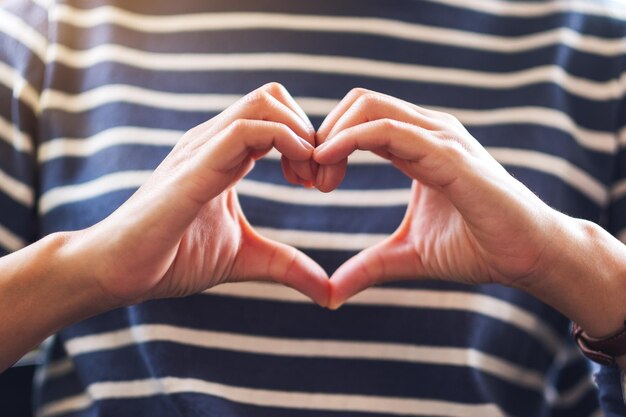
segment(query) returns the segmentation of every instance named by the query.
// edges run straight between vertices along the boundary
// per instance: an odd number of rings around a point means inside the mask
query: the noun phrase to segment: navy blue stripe
[[[84,183],[98,178],[105,175],[121,171],[144,170],[154,170],[170,151],[171,147],[140,145],[125,145],[105,149],[88,158],[57,158],[46,163],[41,187],[42,193],[44,193],[52,188],[63,185]]]
[[[69,414],[62,417],[89,417],[102,416],[133,417],[147,415],[155,417],[182,417],[189,415],[206,417],[221,416],[244,417],[248,416],[271,417],[292,417],[296,415],[300,417],[390,417],[385,414],[321,411],[302,409],[264,407],[237,403],[217,397],[193,393],[179,393],[166,396],[159,396],[156,400],[152,397],[98,401],[95,407],[95,411],[88,411]],[[162,405],[167,400],[167,406]]]
[[[176,326],[217,331],[299,339],[313,338],[317,339],[400,343],[433,346],[465,347],[470,345],[486,353],[501,357],[510,357],[517,352],[516,363],[537,370],[545,369],[551,362],[551,355],[542,341],[527,337],[525,332],[514,326],[481,314],[457,310],[445,310],[381,306],[347,305],[336,312],[326,311],[312,304],[299,304],[213,295],[209,294],[174,300],[154,300],[141,307],[130,307],[128,313],[131,324],[168,324]],[[95,332],[88,323],[78,325],[63,332],[65,339]],[[489,343],[495,335],[509,335],[498,343]],[[401,316],[402,326],[391,326],[384,324],[400,320]],[[459,330],[473,328],[476,333],[471,335]],[[532,351],[532,356],[523,353]]]
[[[532,370],[543,372],[552,362],[552,356],[540,340],[526,337],[523,331],[513,326],[483,315],[454,310],[442,311],[431,309],[353,306],[347,305],[336,313],[324,312],[312,305],[293,305],[289,303],[275,302],[208,295],[186,297],[177,302],[151,301],[150,306],[159,308],[131,308],[125,313],[120,310],[76,325],[62,331],[63,338],[67,340],[91,334],[127,329],[130,324],[165,324],[187,328],[273,337],[285,337],[297,340],[311,338],[325,340],[336,340],[397,343],[415,345],[454,347],[465,348],[471,340],[473,348],[501,358],[515,356],[515,363]],[[402,326],[389,326],[384,324],[398,321],[402,316]],[[461,330],[471,328],[476,331],[470,336]],[[362,319],[366,313],[372,314],[366,322]],[[299,323],[298,329],[291,326],[293,322]],[[498,343],[491,342],[494,337],[498,339]],[[160,366],[152,361],[153,366]]]
[[[393,232],[399,225],[406,211],[406,206],[384,207],[365,207],[361,208],[351,207],[299,206],[294,209],[293,205],[264,200],[240,195],[239,197],[243,210],[251,224],[255,226],[281,229],[285,228],[293,230],[310,231],[322,230],[337,233],[371,233],[376,234]],[[324,224],[320,226],[319,217],[328,219]],[[282,213],[279,220],[274,214],[278,212]]]
[[[340,186],[341,189],[354,190],[364,190],[362,191],[410,188],[411,184],[411,179],[390,164],[352,164],[348,166],[345,177]],[[247,178],[262,182],[283,185],[288,185],[288,182],[284,179],[279,162],[275,160],[267,159],[261,159],[256,162],[256,166]]]
[[[552,175],[525,168],[505,165],[505,167],[512,175],[523,183],[549,205],[558,211],[565,212],[570,216],[587,219],[596,222],[600,219],[602,210],[588,195]]]
[[[41,401],[40,404],[44,404],[52,401],[61,399],[66,397],[70,397],[82,394],[84,389],[84,385],[76,373],[71,373],[53,379],[44,383],[44,389],[37,393],[38,397],[38,402]]]
[[[124,189],[115,192],[107,193],[101,197],[97,197],[63,205],[55,208],[41,217],[41,225],[40,236],[44,236],[53,232],[77,230],[83,229],[91,226],[104,219],[125,202],[137,189]]]
[[[16,150],[13,146],[2,139],[0,139],[0,171],[28,186],[33,186],[35,182],[34,176],[36,168],[32,156],[27,153]]]
[[[569,93],[553,83],[540,83],[512,89],[490,89],[422,82],[413,82],[360,76],[302,72],[296,71],[221,71],[189,72],[180,73],[147,71],[118,64],[102,63],[80,73],[59,68],[58,74],[52,81],[51,87],[57,89],[66,84],[73,85],[72,79],[81,79],[83,91],[113,82],[108,74],[115,73],[115,83],[127,84],[163,92],[198,94],[226,94],[243,95],[269,82],[277,81],[284,84],[293,96],[311,96],[312,91],[316,97],[340,100],[351,88],[362,87],[388,94],[422,106],[439,106],[465,109],[486,110],[525,106],[535,106],[563,110],[564,106],[571,107],[577,124],[588,129],[612,132],[615,126],[616,100],[590,100]],[[190,117],[198,123],[201,119],[182,112],[122,103],[102,105],[89,113],[97,116],[90,120],[82,113],[68,113],[60,110],[45,111],[52,117],[61,117],[71,124],[79,124],[69,130],[85,128],[85,122],[96,123],[96,131],[98,122],[110,126],[112,120],[120,120],[120,114],[111,115],[107,109],[112,106],[122,110],[127,119],[134,120],[132,124],[158,127],[165,126],[189,129],[192,125],[183,122]],[[149,113],[152,119],[140,118],[142,113]],[[47,138],[56,133],[46,131]],[[177,118],[182,118],[181,122],[176,123]]]
[[[579,51],[560,44],[516,53],[479,50],[450,45],[444,45],[371,35],[344,33],[266,29],[228,30],[204,32],[152,34],[139,33],[126,28],[121,28],[111,34],[109,28],[102,26],[96,29],[78,30],[72,26],[61,25],[57,42],[78,50],[86,50],[105,43],[116,44],[152,53],[194,53],[198,54],[259,53],[286,53],[343,56],[401,63],[463,69],[484,72],[504,73],[523,70],[549,63],[560,64],[573,75],[597,81],[607,81],[621,76],[619,67],[615,66],[613,58]]]
[[[114,127],[125,126],[147,127],[157,129],[167,129],[185,131],[215,116],[216,112],[177,112],[165,109],[149,108],[133,104],[116,102],[107,104],[99,107],[95,110],[86,112],[69,114],[64,111],[56,110],[46,110],[43,116],[46,127],[42,132],[43,141],[61,137],[87,137]]]
[[[509,124],[478,126],[471,126],[466,129],[485,147],[493,147],[495,151],[501,148],[508,148],[533,151],[562,159],[579,168],[601,183],[607,185],[611,183],[612,172],[606,168],[614,163],[615,156],[611,153],[598,152],[582,147],[577,140],[569,134],[554,128],[543,126],[513,123]],[[507,144],[503,146],[504,138]],[[510,133],[515,130],[515,135]]]
[[[595,375],[595,379],[600,386],[604,387],[604,389],[600,391],[600,401],[605,417],[620,417],[624,415],[624,400],[621,388],[621,372],[619,368],[611,366],[601,366],[599,372]]]
[[[37,141],[37,134],[38,120],[31,107],[30,107],[21,100],[16,100],[13,95],[13,91],[3,84],[0,83],[0,114],[6,121],[14,124],[20,130],[30,135],[33,140]]]
[[[514,397],[515,401],[509,404],[510,411],[517,415],[531,415],[540,405],[542,395],[536,391],[520,387],[473,369],[462,367],[375,361],[318,359],[312,358],[293,358],[268,355],[255,355],[178,345],[165,342],[157,342],[134,346],[120,350],[86,355],[76,361],[84,366],[99,361],[118,365],[99,368],[84,376],[84,383],[89,384],[101,381],[118,381],[141,379],[146,373],[140,357],[144,354],[161,359],[150,375],[159,378],[168,376],[209,380],[216,383],[249,388],[303,392],[317,392],[323,387],[323,391],[351,395],[370,395],[409,398],[426,398],[445,401],[449,399],[449,385],[444,381],[453,380],[465,387],[455,400],[466,404],[479,403],[480,393],[476,391],[483,388],[495,397]],[[438,374],[438,379],[425,379],[423,375]],[[477,379],[484,384],[480,389],[476,383]],[[293,375],[301,376],[294,380]]]
[[[617,234],[623,231],[626,227],[626,216],[623,214],[626,213],[626,198],[622,198],[617,201],[612,203],[609,213],[609,221],[607,227],[610,232]]]
[[[570,362],[560,370],[558,377],[553,383],[557,391],[564,393],[574,388],[582,380],[588,379],[591,366],[589,362],[582,356],[576,360]],[[570,343],[570,349],[576,349],[576,344]]]
[[[4,227],[27,242],[32,242],[34,237],[36,226],[36,220],[35,213],[33,208],[29,208],[20,203],[19,203],[4,193],[0,192],[0,212],[3,213],[1,224]]]
[[[330,7],[324,2],[290,2],[286,0],[245,0],[232,4],[225,2],[211,2],[206,4],[201,2],[153,3],[148,0],[139,0],[129,3],[122,0],[109,1],[105,0],[87,0],[73,6],[88,9],[104,5],[111,5],[138,13],[160,15],[217,12],[263,11],[273,13],[328,14],[342,16],[379,17],[448,28],[453,27],[458,29],[483,33],[496,33],[501,36],[520,36],[568,26],[579,32],[602,37],[619,38],[622,32],[607,32],[607,23],[612,24],[610,16],[587,15],[571,11],[557,12],[544,16],[525,18],[501,15],[497,16],[473,10],[444,5],[428,1],[389,0],[343,1]],[[619,20],[615,19],[615,29],[620,29]]]

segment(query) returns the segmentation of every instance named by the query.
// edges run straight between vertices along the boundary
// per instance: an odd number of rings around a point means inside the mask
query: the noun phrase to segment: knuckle
[[[367,92],[359,97],[355,102],[355,106],[366,109],[370,108],[375,105],[380,101],[380,98],[378,94],[371,92]]]
[[[241,134],[246,130],[247,130],[249,126],[249,122],[246,120],[242,119],[238,119],[234,121],[228,126],[228,133],[236,136]]]
[[[273,81],[266,84],[260,89],[271,94],[280,94],[285,92],[286,90],[284,86],[281,83]]]
[[[359,97],[371,91],[361,87],[355,87],[357,88],[353,88],[349,91],[348,96],[353,97]]]
[[[442,149],[447,157],[456,163],[462,163],[468,158],[469,154],[467,150],[463,144],[455,140],[449,139],[444,141],[442,145]]]
[[[246,104],[254,108],[259,109],[269,106],[271,99],[270,95],[266,91],[258,90],[249,94],[246,101]]]
[[[398,121],[390,118],[382,118],[384,119],[380,119],[376,122],[382,130],[386,131],[389,130],[395,130],[401,128],[401,122]]]
[[[444,121],[449,123],[453,123],[455,124],[460,123],[458,119],[453,115],[449,113],[443,112],[439,112],[439,117]]]

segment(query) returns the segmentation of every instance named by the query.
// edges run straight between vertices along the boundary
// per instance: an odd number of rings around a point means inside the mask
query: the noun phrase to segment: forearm
[[[0,371],[7,368],[24,354],[54,332],[77,321],[116,307],[115,301],[105,296],[98,286],[97,281],[85,276],[88,269],[84,259],[78,259],[70,247],[77,245],[67,245],[69,234],[53,234],[21,250],[0,259],[0,333]]]
[[[546,261],[530,279],[523,280],[520,288],[549,304],[580,325],[589,336],[602,338],[615,333],[623,329],[626,316],[626,246],[600,227],[592,223],[561,216],[559,226],[543,257]],[[621,368],[626,370],[626,356],[617,360]]]

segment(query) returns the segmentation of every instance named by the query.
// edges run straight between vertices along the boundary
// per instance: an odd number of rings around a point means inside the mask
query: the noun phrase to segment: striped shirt
[[[316,125],[352,87],[364,87],[454,114],[507,170],[554,208],[599,223],[617,236],[626,237],[626,72],[626,6],[611,1],[415,0],[363,0],[317,1],[241,0],[237,1],[5,0],[0,9],[0,249],[6,254],[52,232],[85,228],[108,216],[141,185],[186,130],[214,116],[244,94],[271,80],[284,84]],[[495,285],[465,286],[433,280],[387,284],[364,291],[336,313],[319,308],[288,288],[262,283],[226,284],[184,299],[158,300],[104,314],[62,330],[47,349],[47,360],[36,378],[38,416],[361,416],[592,417],[626,415],[619,396],[619,377],[606,368],[600,376],[601,397],[594,385],[589,364],[579,354],[568,335],[569,320],[525,293]],[[328,195],[286,184],[277,154],[271,153],[237,186],[244,212],[260,233],[302,249],[330,272],[358,251],[384,238],[400,224],[408,200],[410,181],[385,161],[365,152],[353,155],[343,186]]]

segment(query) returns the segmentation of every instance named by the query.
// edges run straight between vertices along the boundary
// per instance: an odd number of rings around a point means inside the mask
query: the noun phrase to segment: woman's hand
[[[328,281],[326,273],[312,260],[292,247],[261,237],[251,228],[241,210],[233,186],[254,166],[254,161],[275,147],[283,156],[283,167],[286,177],[293,182],[304,184],[314,180],[314,168],[312,162],[314,131],[305,115],[282,86],[275,84],[268,84],[243,98],[216,117],[186,133],[145,184],[125,203],[108,218],[86,230],[78,232],[70,240],[69,245],[86,260],[82,273],[84,279],[95,279],[106,294],[119,300],[120,304],[128,304],[147,299],[190,295],[227,281],[258,280],[272,280],[293,287],[322,305],[327,305]]]
[[[522,289],[552,305],[583,326],[589,334],[603,336],[619,328],[626,315],[621,299],[626,292],[626,259],[624,246],[596,225],[568,217],[550,208],[506,171],[467,131],[460,122],[450,115],[422,108],[395,98],[359,89],[351,92],[328,116],[318,133],[318,144],[313,157],[320,165],[316,187],[327,192],[338,186],[344,176],[346,159],[356,149],[372,151],[389,160],[399,169],[414,180],[412,195],[404,220],[394,234],[379,244],[363,251],[342,265],[331,277],[330,307],[336,308],[353,295],[374,284],[396,279],[436,278],[471,284],[497,283]]]

